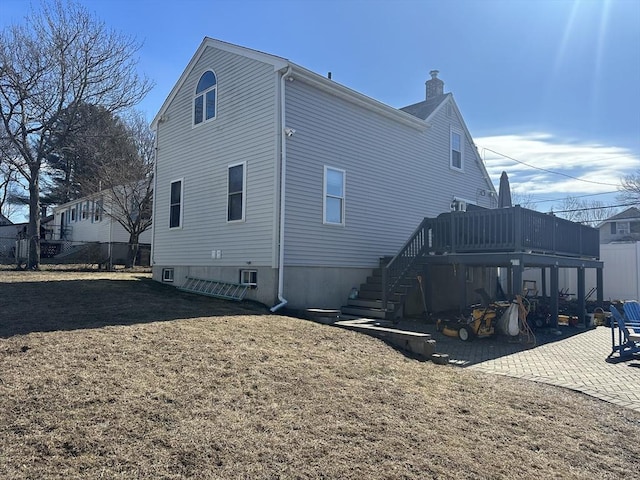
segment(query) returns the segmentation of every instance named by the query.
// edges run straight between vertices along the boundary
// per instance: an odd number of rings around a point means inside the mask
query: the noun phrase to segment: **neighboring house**
[[[496,192],[451,93],[443,93],[443,83],[433,71],[425,100],[403,109],[395,109],[285,59],[205,37],[152,123],[157,139],[152,262],[154,279],[181,286],[187,276],[251,285],[247,297],[278,308],[286,303],[293,308],[319,307],[336,308],[343,304],[353,286],[361,285],[382,256],[394,256],[425,217],[476,206],[488,208],[496,206]]]
[[[129,234],[117,220],[113,218],[110,214],[115,208],[109,200],[110,192],[104,191],[98,194],[89,196],[54,207],[52,220],[46,223],[47,234],[44,238],[50,246],[51,252],[63,258],[73,247],[77,252],[82,247],[94,246],[100,244],[101,259],[108,259],[110,255],[112,264],[125,264],[129,239]],[[151,240],[151,228],[140,234],[139,243],[147,253],[141,256],[148,256]],[[43,246],[43,256],[53,256],[48,254]],[[148,264],[148,259],[141,258],[143,264]]]
[[[0,263],[13,263],[15,259],[15,247],[19,232],[27,225],[24,223],[18,224],[14,224],[4,216],[0,214]]]
[[[640,241],[640,209],[632,207],[622,212],[615,215],[605,220],[599,225],[600,235],[600,244],[606,244],[616,242]]]
[[[640,209],[632,207],[607,219],[599,226],[601,246],[601,258],[604,263],[604,275],[605,283],[604,293],[606,298],[625,300],[633,299],[640,300]]]

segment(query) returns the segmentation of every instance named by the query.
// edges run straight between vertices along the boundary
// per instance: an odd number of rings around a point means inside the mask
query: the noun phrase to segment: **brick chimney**
[[[426,99],[428,100],[435,97],[443,94],[444,86],[444,82],[437,77],[439,71],[437,70],[430,71],[431,79],[426,82]]]

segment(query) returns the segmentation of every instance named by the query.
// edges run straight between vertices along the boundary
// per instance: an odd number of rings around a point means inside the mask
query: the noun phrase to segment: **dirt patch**
[[[204,478],[465,478],[626,478],[640,456],[640,415],[570,391],[529,382],[471,372],[410,359],[380,341],[356,333],[283,316],[270,315],[258,305],[233,303],[181,293],[140,273],[2,272],[0,279],[0,478]]]

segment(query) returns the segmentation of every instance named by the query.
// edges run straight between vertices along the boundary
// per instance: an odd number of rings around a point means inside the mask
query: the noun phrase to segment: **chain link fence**
[[[85,242],[65,240],[55,240],[41,239],[40,245],[41,249],[40,262],[48,264],[75,264],[96,265],[108,267],[115,265],[126,265],[130,245],[125,242]],[[5,237],[0,237],[0,264],[23,264],[28,262],[30,253],[29,244],[31,239],[27,238],[20,239]],[[151,248],[150,244],[138,244],[137,253],[134,265],[139,266],[150,266],[150,254]]]

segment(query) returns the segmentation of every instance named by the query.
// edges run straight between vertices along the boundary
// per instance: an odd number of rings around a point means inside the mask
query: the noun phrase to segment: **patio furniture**
[[[610,310],[613,316],[611,325],[612,337],[612,350],[608,357],[609,358],[617,351],[620,357],[621,357],[640,353],[640,333],[636,333],[632,328],[628,326],[624,318],[615,306],[611,305]],[[617,332],[617,339],[616,336],[616,330]]]
[[[636,301],[625,301],[623,307],[624,311],[627,321],[627,326],[633,329],[635,333],[640,333],[640,304]]]

